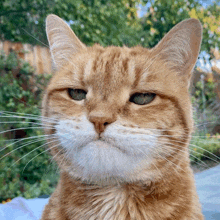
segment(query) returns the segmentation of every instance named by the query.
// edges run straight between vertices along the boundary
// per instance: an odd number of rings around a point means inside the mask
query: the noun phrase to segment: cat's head
[[[199,53],[202,31],[200,22],[195,19],[185,20],[177,25],[159,42],[157,46],[149,50],[138,46],[133,48],[112,46],[104,48],[98,45],[87,47],[79,40],[67,24],[61,19],[54,15],[48,15],[46,22],[46,29],[52,56],[56,69],[55,73],[46,91],[43,102],[43,115],[51,120],[44,120],[47,134],[52,134],[57,140],[56,144],[49,144],[52,154],[62,170],[69,172],[73,177],[91,183],[108,184],[106,183],[127,182],[159,178],[172,169],[181,170],[181,165],[189,162],[187,146],[193,126],[190,100],[188,92],[188,88],[190,77]]]

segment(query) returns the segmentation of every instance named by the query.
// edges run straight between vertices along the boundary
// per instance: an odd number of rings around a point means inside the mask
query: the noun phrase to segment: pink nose
[[[97,133],[100,134],[105,131],[106,126],[114,122],[115,121],[115,117],[111,116],[110,117],[108,116],[104,116],[103,114],[99,114],[98,112],[94,113],[91,113],[89,116],[89,121],[93,123],[94,125],[94,127]]]

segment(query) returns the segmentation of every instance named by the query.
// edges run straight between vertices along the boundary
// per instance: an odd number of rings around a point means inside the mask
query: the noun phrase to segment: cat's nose
[[[114,122],[115,120],[116,122],[116,118],[112,115],[108,116],[110,115],[103,115],[103,113],[97,112],[95,113],[91,113],[89,116],[89,121],[93,123],[94,125],[94,127],[97,133],[100,134],[105,131],[106,126]]]

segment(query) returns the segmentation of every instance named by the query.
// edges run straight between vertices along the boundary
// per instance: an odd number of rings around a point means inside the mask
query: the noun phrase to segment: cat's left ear
[[[74,56],[74,55],[82,50],[86,49],[86,46],[80,41],[66,22],[59,17],[55,15],[52,14],[47,16],[46,21],[46,30],[48,41],[49,41],[50,49],[53,61],[55,63],[56,69],[59,69],[67,63],[69,62],[70,57]]]
[[[196,19],[188,19],[179,23],[170,30],[164,37],[152,50],[153,54],[163,60],[171,68],[176,72],[180,73],[188,81],[191,75],[193,69],[197,60],[199,54],[202,37],[202,26],[200,22]]]

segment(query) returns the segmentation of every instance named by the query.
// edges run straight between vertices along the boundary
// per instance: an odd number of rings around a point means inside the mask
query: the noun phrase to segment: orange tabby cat
[[[51,129],[45,129],[46,133],[55,136],[57,145],[48,143],[51,153],[59,165],[61,174],[58,185],[43,213],[41,220],[186,220],[204,220],[195,187],[193,172],[190,167],[188,147],[193,126],[191,105],[188,90],[189,80],[200,50],[202,30],[200,22],[195,19],[185,20],[177,25],[159,42],[157,46],[149,50],[139,46],[131,48],[111,46],[104,48],[97,44],[91,47],[86,47],[75,35],[66,23],[56,15],[48,15],[46,22],[46,29],[52,55],[57,70],[48,87],[43,100],[43,116],[50,118],[51,124],[45,119],[44,124]]]

